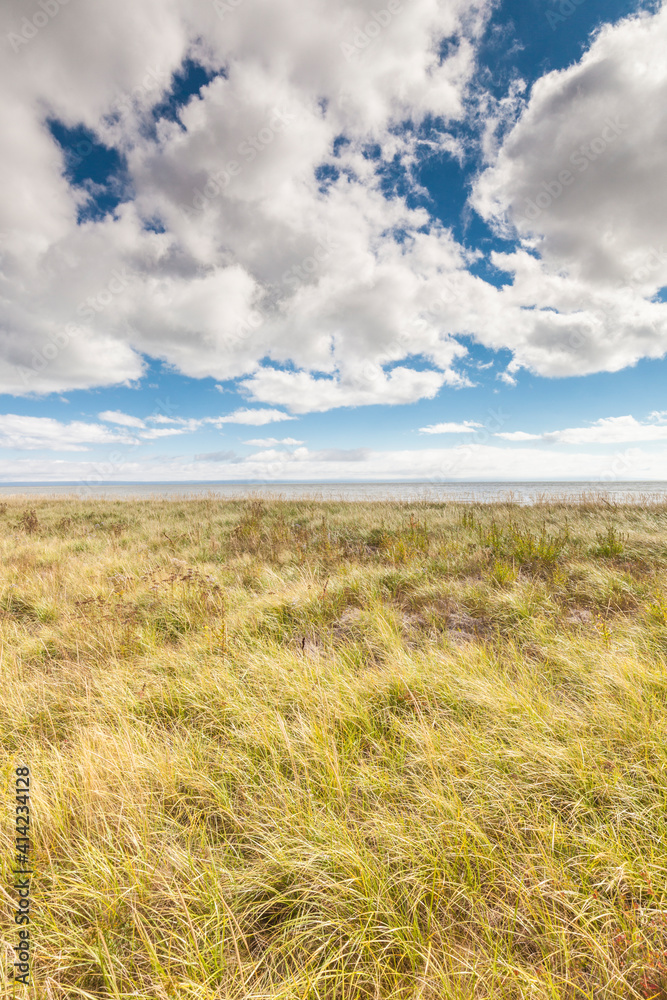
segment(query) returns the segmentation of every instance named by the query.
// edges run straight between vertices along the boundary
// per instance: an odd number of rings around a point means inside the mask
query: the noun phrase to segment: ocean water
[[[667,502],[667,481],[627,482],[576,481],[572,482],[470,482],[434,483],[430,482],[332,483],[141,483],[101,483],[93,486],[79,483],[8,483],[0,485],[0,496],[34,496],[126,499],[156,497],[169,498],[189,498],[212,496],[229,499],[252,497],[293,499],[298,498],[357,501],[405,500],[471,502],[512,501],[523,504],[559,499],[576,500],[586,496],[594,495],[612,502]]]

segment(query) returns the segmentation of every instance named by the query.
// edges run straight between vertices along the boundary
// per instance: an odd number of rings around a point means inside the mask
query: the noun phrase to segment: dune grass
[[[611,505],[593,498],[533,506],[192,499],[109,501],[15,499],[0,505],[0,730],[4,754],[1,841],[5,879],[0,908],[6,969],[15,960],[11,882],[14,767],[27,762],[33,778],[33,987],[4,985],[2,996],[294,1000],[667,997],[667,504]]]

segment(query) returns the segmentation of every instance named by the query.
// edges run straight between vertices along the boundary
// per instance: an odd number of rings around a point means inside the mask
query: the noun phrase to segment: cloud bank
[[[409,172],[416,159],[416,134],[427,123],[436,151],[455,151],[448,124],[463,117],[475,66],[475,46],[490,12],[491,0],[390,0],[386,8],[370,2],[263,0],[242,4],[104,0],[94,6],[63,4],[36,29],[20,0],[8,0],[2,11],[2,30],[9,44],[0,69],[3,94],[0,125],[19,138],[1,166],[0,225],[3,235],[1,391],[21,395],[134,382],[143,375],[146,358],[159,359],[184,375],[225,380],[243,377],[248,398],[304,411],[377,402],[403,403],[434,395],[442,385],[466,383],[454,365],[466,350],[451,337],[440,297],[439,277],[464,271],[469,254],[423,209],[409,208],[404,197],[383,193],[381,174],[392,163]],[[103,183],[72,181],[72,156],[85,167],[93,143],[103,145],[118,167]],[[175,78],[195,63],[207,71],[206,81],[175,115],[163,111]],[[86,130],[67,160],[57,139],[58,129]],[[418,354],[432,369],[384,368]]]
[[[513,355],[507,378],[523,366],[549,377],[619,369],[644,357],[662,357],[667,347],[667,306],[655,296],[667,283],[663,165],[667,151],[662,109],[667,98],[667,7],[604,27],[578,64],[540,78],[526,99],[513,95],[519,118],[496,150],[484,145],[490,160],[475,186],[471,204],[497,230],[518,237],[516,252],[494,255],[491,263],[511,281],[499,288],[469,270],[476,254],[457,242],[449,229],[385,184],[389,166],[408,178],[427,146],[438,156],[464,154],[450,126],[471,118],[477,45],[491,12],[491,0],[393,0],[385,8],[369,2],[266,0],[240,4],[102,0],[94,6],[61,4],[53,15],[29,18],[22,0],[6,0],[1,13],[6,52],[0,64],[0,127],[17,138],[0,165],[1,298],[0,391],[22,395],[134,382],[152,357],[193,378],[240,379],[248,398],[300,412],[374,403],[406,404],[469,383],[460,366],[467,352],[461,334]],[[95,142],[104,146],[117,168],[104,182],[76,182],[72,154],[85,165]],[[205,83],[175,114],[165,110],[177,76],[195,63],[206,71]],[[54,126],[86,133],[66,159]]]

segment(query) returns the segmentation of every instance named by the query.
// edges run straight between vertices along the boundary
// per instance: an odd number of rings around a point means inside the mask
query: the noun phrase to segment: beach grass
[[[0,505],[0,724],[4,804],[0,812],[4,883],[0,899],[6,997],[220,1000],[412,1000],[506,998],[667,998],[667,502],[613,504],[596,496],[532,504],[221,499],[94,500],[15,497]],[[14,772],[22,764],[31,769],[33,985],[10,983],[17,933],[12,885]]]

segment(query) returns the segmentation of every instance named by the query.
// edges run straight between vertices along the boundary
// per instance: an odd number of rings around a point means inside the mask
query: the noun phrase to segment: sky
[[[0,14],[0,129],[6,145],[0,164],[0,482],[202,482],[667,480],[667,198],[664,178],[667,147],[667,3],[606,0],[99,0],[4,0]]]

